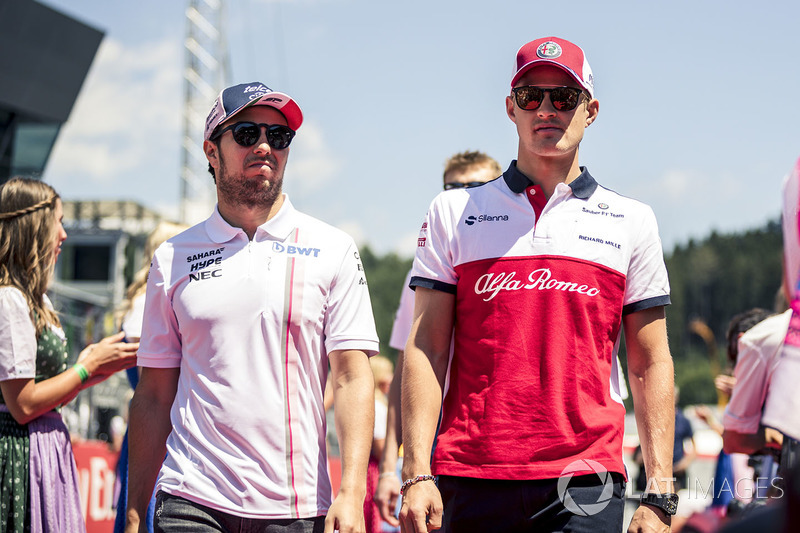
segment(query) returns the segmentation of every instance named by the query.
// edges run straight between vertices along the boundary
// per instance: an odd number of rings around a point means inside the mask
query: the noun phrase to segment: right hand
[[[728,395],[729,398],[731,395],[736,382],[736,377],[723,374],[718,374],[714,380],[716,389],[722,393]]]
[[[380,475],[373,499],[379,510],[381,518],[391,526],[396,527],[400,525],[399,521],[394,515],[398,499],[400,495],[400,481],[396,474],[391,475]]]
[[[83,364],[87,369],[91,377],[98,376],[108,376],[118,371],[127,369],[136,365],[137,360],[136,355],[140,343],[133,343],[121,342],[125,336],[124,332],[119,332],[86,347],[80,354],[77,362]]]
[[[402,533],[426,533],[440,528],[442,524],[443,506],[441,494],[433,481],[422,481],[410,486],[404,491],[400,517],[401,529]]]

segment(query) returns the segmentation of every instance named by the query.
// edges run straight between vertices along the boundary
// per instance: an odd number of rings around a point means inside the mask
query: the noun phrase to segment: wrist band
[[[89,377],[89,373],[85,366],[79,363],[77,363],[72,366],[77,372],[80,378],[82,384],[86,382]]]
[[[411,478],[404,481],[401,486],[400,492],[401,496],[407,488],[421,481],[434,480],[436,476],[430,475],[419,475],[414,478]]]
[[[397,475],[395,472],[387,471],[388,472],[383,472],[379,474],[379,479],[383,479],[383,478],[391,476],[393,477],[397,477]]]

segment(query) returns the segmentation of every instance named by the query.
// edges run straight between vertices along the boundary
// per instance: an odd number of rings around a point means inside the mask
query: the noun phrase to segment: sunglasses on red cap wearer
[[[535,86],[519,86],[511,89],[518,107],[525,110],[535,110],[539,108],[543,101],[546,93],[548,93],[552,104],[555,109],[559,111],[570,111],[574,109],[580,101],[580,97],[583,92],[582,90],[574,87],[567,87],[543,88]]]
[[[281,125],[271,125],[263,123],[257,123],[246,121],[241,121],[233,124],[221,129],[212,135],[209,140],[213,141],[219,138],[227,131],[232,131],[233,140],[238,144],[245,147],[250,147],[256,144],[259,140],[261,136],[261,128],[265,128],[267,142],[272,149],[279,150],[287,149],[296,133],[296,132],[287,126]]]

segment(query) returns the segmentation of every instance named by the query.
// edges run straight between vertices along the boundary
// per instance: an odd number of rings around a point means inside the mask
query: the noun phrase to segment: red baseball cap
[[[593,99],[594,95],[593,77],[591,69],[581,48],[570,41],[556,37],[545,37],[530,42],[522,46],[517,53],[511,84],[512,88],[524,74],[533,67],[544,64],[550,64],[561,68],[576,80],[589,94]]]

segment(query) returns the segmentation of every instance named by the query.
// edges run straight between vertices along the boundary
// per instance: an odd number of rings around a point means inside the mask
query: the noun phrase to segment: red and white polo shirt
[[[593,459],[610,471],[626,474],[622,458],[622,441],[625,410],[620,397],[618,376],[613,366],[619,345],[622,314],[669,304],[669,285],[655,218],[651,208],[598,185],[586,169],[570,185],[559,184],[549,200],[512,164],[502,177],[478,187],[440,193],[433,201],[420,232],[411,285],[450,292],[456,295],[454,350],[433,467],[436,474],[496,479],[545,479],[558,477],[569,464],[579,459]]]

